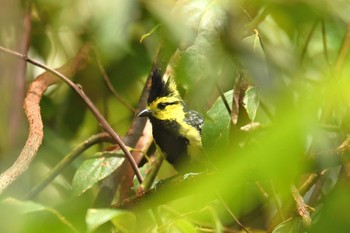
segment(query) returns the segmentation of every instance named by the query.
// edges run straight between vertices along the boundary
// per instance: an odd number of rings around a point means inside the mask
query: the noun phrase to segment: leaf
[[[119,157],[111,156],[105,156],[95,157],[84,161],[77,171],[73,179],[73,195],[80,195],[89,189],[95,184],[109,175],[119,167],[123,162],[124,158],[120,151],[113,154]]]
[[[280,224],[276,226],[272,233],[302,233],[304,232],[302,222],[303,221],[299,218],[292,218],[280,223]]]
[[[179,232],[194,233],[198,232],[198,229],[194,224],[187,220],[183,219],[178,219],[180,220],[177,220],[172,224],[170,230],[169,228],[169,232]]]
[[[125,232],[127,228],[129,233],[129,231],[136,221],[135,215],[132,213],[127,211],[114,209],[89,209],[87,212],[86,218],[87,228],[87,232],[92,232],[98,228],[98,227],[107,222],[110,221],[114,224],[114,226],[124,232]]]
[[[15,213],[21,215],[27,214],[40,211],[46,211],[54,215],[61,223],[67,227],[73,231],[71,232],[78,232],[78,231],[70,222],[66,220],[64,216],[56,210],[54,209],[32,201],[23,201],[13,198],[6,198],[0,202],[0,209],[4,208],[4,209]]]
[[[202,140],[204,148],[210,148],[218,144],[224,143],[228,142],[228,136],[231,117],[226,108],[220,96],[214,103],[210,110],[208,110],[207,114],[207,118],[205,119],[204,124],[202,130]],[[224,94],[228,104],[232,106],[233,94],[233,89]]]
[[[246,91],[245,95],[243,99],[244,106],[251,121],[254,121],[256,116],[257,111],[259,106],[259,101],[256,89],[255,87],[249,87]]]

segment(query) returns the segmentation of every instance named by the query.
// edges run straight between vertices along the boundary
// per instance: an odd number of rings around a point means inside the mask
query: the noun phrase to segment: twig
[[[154,181],[164,159],[164,156],[158,151],[156,154],[154,161],[153,160],[150,168],[149,171],[145,177],[144,181],[141,186],[142,186],[143,190],[149,190],[151,187]]]
[[[330,67],[330,63],[328,53],[327,39],[326,34],[326,28],[324,20],[321,21],[322,36],[323,48],[323,52],[327,63]]]
[[[117,92],[110,81],[110,80],[104,68],[103,67],[100,57],[96,51],[95,52],[96,62],[99,70],[105,82],[107,87],[115,97],[118,101],[131,111],[135,113],[136,111],[134,107],[129,103],[120,95]]]
[[[48,72],[42,74],[31,83],[28,89],[27,94],[23,106],[25,113],[29,123],[29,132],[27,140],[19,156],[12,166],[0,175],[0,194],[11,184],[25,171],[26,171],[29,165],[35,156],[42,142],[43,136],[43,126],[40,111],[40,107],[39,105],[41,98],[47,87],[59,81],[55,76]],[[56,71],[54,72],[59,72],[68,76],[72,76],[78,71],[85,67],[87,61],[89,46],[84,46],[75,57]],[[27,60],[26,56],[4,48],[0,46],[0,51],[2,51],[14,55],[23,59]]]
[[[116,190],[120,187],[119,200],[122,200],[126,198],[130,195],[130,191],[133,184],[133,180],[134,174],[132,169],[128,161],[124,161],[122,165],[118,169],[105,179],[102,182],[100,190],[95,201],[95,207],[109,207],[115,195]],[[125,143],[131,147],[139,151],[144,151],[143,144],[147,142],[151,137],[149,130],[145,131],[145,126],[148,118],[140,118],[135,116],[128,131],[126,136],[124,138]],[[146,107],[149,90],[150,78],[150,74],[139,99],[138,109],[142,110]],[[132,152],[132,156],[137,164],[141,161],[143,155],[138,152]]]
[[[37,66],[58,77],[62,80],[78,93],[80,97],[84,100],[90,110],[96,118],[101,126],[106,132],[110,134],[120,147],[124,153],[132,168],[140,184],[141,184],[143,179],[137,165],[129,151],[119,136],[112,128],[96,107],[89,98],[88,98],[80,85],[73,82],[64,75],[57,71],[52,69],[47,66],[24,55],[11,50],[0,46],[0,51],[2,51],[15,56]]]
[[[238,219],[233,213],[228,206],[221,196],[217,191],[216,194],[221,203],[222,203],[227,211],[234,220],[241,228],[241,229],[247,233],[249,233],[249,232]]]
[[[216,86],[222,100],[224,104],[227,111],[230,115],[231,117],[232,111],[230,105],[229,105],[227,100],[221,88],[217,82],[216,85]]]
[[[163,43],[159,45],[158,50],[152,63],[152,65],[142,92],[139,101],[137,112],[143,110],[146,106],[150,88],[151,84],[151,79],[152,71],[157,67],[165,71],[169,61],[174,52],[173,49],[165,48]],[[135,116],[133,120],[126,136],[125,140],[131,147],[135,147],[139,150],[144,151],[142,147],[143,142],[149,141],[151,137],[150,130],[146,131],[145,125],[147,121],[147,118],[140,118]],[[124,200],[129,194],[130,188],[133,184],[133,177],[130,171],[130,166],[125,163],[118,170],[114,175],[113,183],[117,183],[121,184],[119,200]],[[143,156],[138,153],[133,155],[137,162],[141,161],[142,157]]]
[[[339,51],[336,62],[335,63],[334,70],[336,75],[339,76],[345,61],[345,60],[350,48],[350,24],[348,24],[347,31],[344,37],[340,48]]]
[[[193,187],[199,185],[203,185],[208,182],[208,179],[212,179],[215,174],[211,173],[202,173],[198,175],[190,178],[184,179],[176,179],[166,182],[162,185],[156,187],[145,191],[141,195],[137,195],[129,198],[127,198],[112,206],[113,208],[124,209],[129,209],[136,208],[139,210],[146,210],[154,207],[171,201],[180,198],[193,194]],[[205,194],[209,197],[216,198],[216,194],[214,190],[206,190],[209,191]],[[178,191],[181,190],[181,192]]]
[[[100,133],[90,137],[76,147],[59,162],[51,171],[42,182],[41,182],[31,189],[31,191],[27,194],[26,199],[31,199],[33,198],[45,188],[50,182],[54,180],[57,175],[74,160],[85,151],[85,150],[98,143],[105,142],[110,142],[110,143],[114,142],[110,135],[106,133]]]
[[[303,221],[306,226],[310,226],[312,221],[311,218],[309,210],[310,210],[310,207],[306,205],[304,201],[302,196],[299,193],[297,189],[293,184],[291,188],[291,189],[293,196],[294,199],[296,203],[299,216],[301,217]]]
[[[313,25],[307,37],[303,48],[302,51],[300,59],[301,63],[302,62],[305,56],[308,46],[310,42],[315,29],[318,23],[318,21],[316,21]]]
[[[285,217],[284,215],[281,207],[278,201],[278,199],[274,184],[271,180],[270,183],[270,184],[272,192],[272,199],[276,207],[277,212],[279,216],[283,221],[287,219]]]
[[[317,180],[318,176],[316,173],[313,173],[309,175],[306,179],[301,185],[298,190],[300,194],[304,194],[314,185]]]

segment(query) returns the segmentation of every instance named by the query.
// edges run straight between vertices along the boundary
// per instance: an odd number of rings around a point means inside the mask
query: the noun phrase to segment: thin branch
[[[300,186],[298,189],[300,194],[302,194],[302,195],[306,193],[315,183],[315,181],[316,183],[319,176],[317,175],[319,174],[313,173],[309,175],[306,179]]]
[[[347,31],[343,39],[337,58],[334,68],[335,72],[336,75],[339,76],[340,72],[342,69],[346,58],[350,48],[350,24],[348,24]]]
[[[77,146],[60,161],[41,182],[31,189],[31,191],[27,194],[26,199],[31,199],[33,198],[39,193],[51,182],[57,177],[57,175],[61,173],[64,168],[65,168],[80,155],[86,150],[90,148],[92,146],[99,143],[104,142],[110,142],[110,143],[114,142],[110,135],[106,133],[100,133],[90,137]]]
[[[241,229],[247,233],[249,233],[249,232],[243,225],[239,220],[233,213],[228,206],[219,193],[217,191],[217,196],[220,201],[224,206],[227,211],[234,220],[241,228]]]
[[[47,87],[59,81],[55,76],[48,72],[44,72],[31,83],[28,89],[26,97],[23,106],[25,113],[29,123],[29,132],[27,140],[19,156],[12,166],[0,175],[0,195],[11,184],[25,171],[26,171],[29,165],[34,158],[43,140],[43,125],[40,113],[40,107],[39,105],[41,98]],[[54,72],[59,72],[68,76],[72,76],[86,65],[88,56],[89,46],[84,46],[74,58]],[[0,50],[9,54],[11,54],[21,58],[27,60],[26,56],[0,46]]]
[[[301,63],[302,62],[304,58],[309,44],[311,40],[313,34],[318,23],[318,21],[316,21],[313,25],[307,37],[303,48],[302,51],[300,59]]]
[[[330,65],[329,57],[328,52],[327,39],[326,32],[326,28],[324,20],[321,21],[322,37],[323,47],[323,51],[327,64]]]
[[[228,103],[228,102],[221,88],[217,82],[216,85],[216,86],[222,100],[224,104],[227,111],[230,115],[231,117],[232,112],[229,104]]]
[[[164,156],[158,151],[155,156],[154,160],[151,163],[151,165],[146,176],[145,177],[144,181],[142,184],[143,191],[144,190],[149,190],[151,187],[158,173],[162,163],[164,159]]]
[[[103,67],[100,57],[96,51],[95,52],[96,62],[99,70],[105,82],[107,87],[110,91],[115,97],[118,101],[131,111],[135,113],[136,111],[134,107],[129,103],[120,95],[117,92],[113,86],[104,68]]]
[[[272,199],[277,211],[278,216],[284,221],[285,219],[286,221],[286,219],[283,213],[282,208],[279,203],[277,195],[274,184],[271,180],[270,183],[272,194]]]
[[[291,189],[293,196],[294,200],[295,200],[299,216],[301,217],[304,223],[308,226],[310,226],[312,221],[311,218],[310,214],[310,210],[311,208],[305,204],[305,203],[302,196],[300,195],[298,190],[297,189],[293,184],[291,188]]]
[[[142,194],[127,198],[112,206],[112,208],[123,209],[131,209],[136,208],[139,210],[145,210],[150,209],[154,207],[180,198],[199,193],[193,193],[193,187],[199,185],[203,185],[207,183],[208,179],[212,179],[215,173],[202,173],[193,177],[185,179],[173,179],[168,181],[161,185],[151,189],[144,191]],[[217,198],[216,191],[211,189],[206,193],[207,197]],[[178,191],[181,190],[181,192]]]
[[[143,179],[137,165],[129,151],[117,133],[113,129],[103,116],[89,98],[88,98],[80,85],[73,82],[64,75],[57,71],[52,69],[47,66],[24,55],[6,48],[0,46],[0,51],[13,55],[30,63],[37,66],[58,77],[62,80],[78,93],[80,97],[84,100],[90,110],[96,118],[104,130],[111,135],[113,139],[117,142],[121,149],[124,153],[132,168],[140,184],[142,183]]]

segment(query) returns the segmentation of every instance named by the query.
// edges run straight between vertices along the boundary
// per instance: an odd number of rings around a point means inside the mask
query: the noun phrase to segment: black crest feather
[[[154,68],[151,75],[151,77],[152,82],[148,100],[148,104],[152,102],[158,98],[168,96],[173,96],[178,95],[174,81],[169,78],[167,82],[164,81],[162,77],[162,73],[160,69],[161,68]]]

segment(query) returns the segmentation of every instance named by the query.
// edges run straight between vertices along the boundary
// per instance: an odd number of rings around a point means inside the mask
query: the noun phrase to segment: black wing
[[[194,127],[201,133],[201,131],[204,120],[201,114],[195,111],[191,110],[190,110],[186,112],[185,117],[185,122],[190,125]]]

